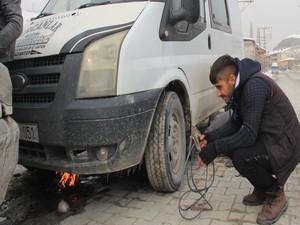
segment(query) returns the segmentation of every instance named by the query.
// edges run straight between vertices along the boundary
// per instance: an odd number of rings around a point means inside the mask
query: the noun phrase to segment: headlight
[[[81,67],[78,85],[76,94],[76,98],[86,98],[93,97],[110,96],[116,94],[117,72],[119,53],[122,41],[129,30],[125,30],[112,35],[107,36],[95,42],[88,46],[84,52]]]

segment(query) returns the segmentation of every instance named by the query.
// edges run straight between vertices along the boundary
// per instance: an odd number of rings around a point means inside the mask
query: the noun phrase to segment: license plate
[[[39,142],[38,129],[37,124],[24,124],[20,123],[19,125],[20,131],[20,140],[24,140],[34,142]]]

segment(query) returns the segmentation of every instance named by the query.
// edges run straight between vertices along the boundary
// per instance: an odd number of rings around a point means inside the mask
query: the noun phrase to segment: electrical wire
[[[196,151],[196,148],[191,137],[189,144],[187,157],[184,165],[185,173],[187,178],[187,182],[189,190],[182,193],[180,189],[179,194],[179,201],[178,205],[179,213],[181,217],[187,220],[192,220],[197,217],[204,211],[212,210],[212,206],[205,197],[209,189],[212,185],[214,181],[215,173],[215,167],[213,162],[208,166],[204,168],[198,168],[200,169],[204,169],[205,176],[204,181],[204,187],[201,188],[197,187],[196,181],[194,177],[193,169],[193,165],[196,160],[196,155],[198,155],[198,151]],[[193,200],[193,203],[188,205],[183,205],[182,202],[190,193],[194,193],[199,194],[199,197]],[[212,172],[211,179],[209,179],[209,167],[212,167]],[[186,215],[190,212],[195,212],[197,213],[192,213],[191,217]],[[189,168],[188,164],[189,159],[191,159],[190,166]],[[190,174],[188,173],[190,169]],[[209,207],[204,207],[206,205]]]

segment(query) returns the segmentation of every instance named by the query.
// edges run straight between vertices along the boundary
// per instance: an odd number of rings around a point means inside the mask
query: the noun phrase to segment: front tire
[[[175,92],[166,92],[161,98],[154,116],[145,153],[145,159],[147,172],[151,185],[155,190],[165,192],[173,192],[179,189],[180,186],[183,179],[186,153],[186,146],[185,125],[183,109],[179,98]]]

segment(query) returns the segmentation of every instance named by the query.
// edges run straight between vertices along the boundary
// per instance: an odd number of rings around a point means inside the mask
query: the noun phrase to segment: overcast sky
[[[251,23],[252,25],[252,36],[256,41],[257,32],[257,28],[265,28],[261,30],[261,38],[264,30],[265,31],[266,49],[271,51],[281,40],[290,35],[300,35],[300,0],[253,0],[253,2],[248,5],[247,3],[240,3],[241,13],[243,28],[244,37],[250,37]],[[26,10],[33,11],[40,11],[48,0],[22,0],[22,8]],[[270,27],[272,29],[266,29]]]
[[[264,29],[266,33],[267,50],[272,50],[281,40],[290,35],[296,35],[300,36],[300,0],[254,0],[245,10],[244,7],[248,4],[244,3],[240,3],[240,8],[244,9],[241,13],[242,20],[243,26],[244,37],[250,37],[250,25],[252,21],[253,33],[253,38],[257,39],[256,38],[257,32],[257,28],[264,28],[273,27],[270,29]],[[263,33],[263,29],[261,29],[261,34]]]

